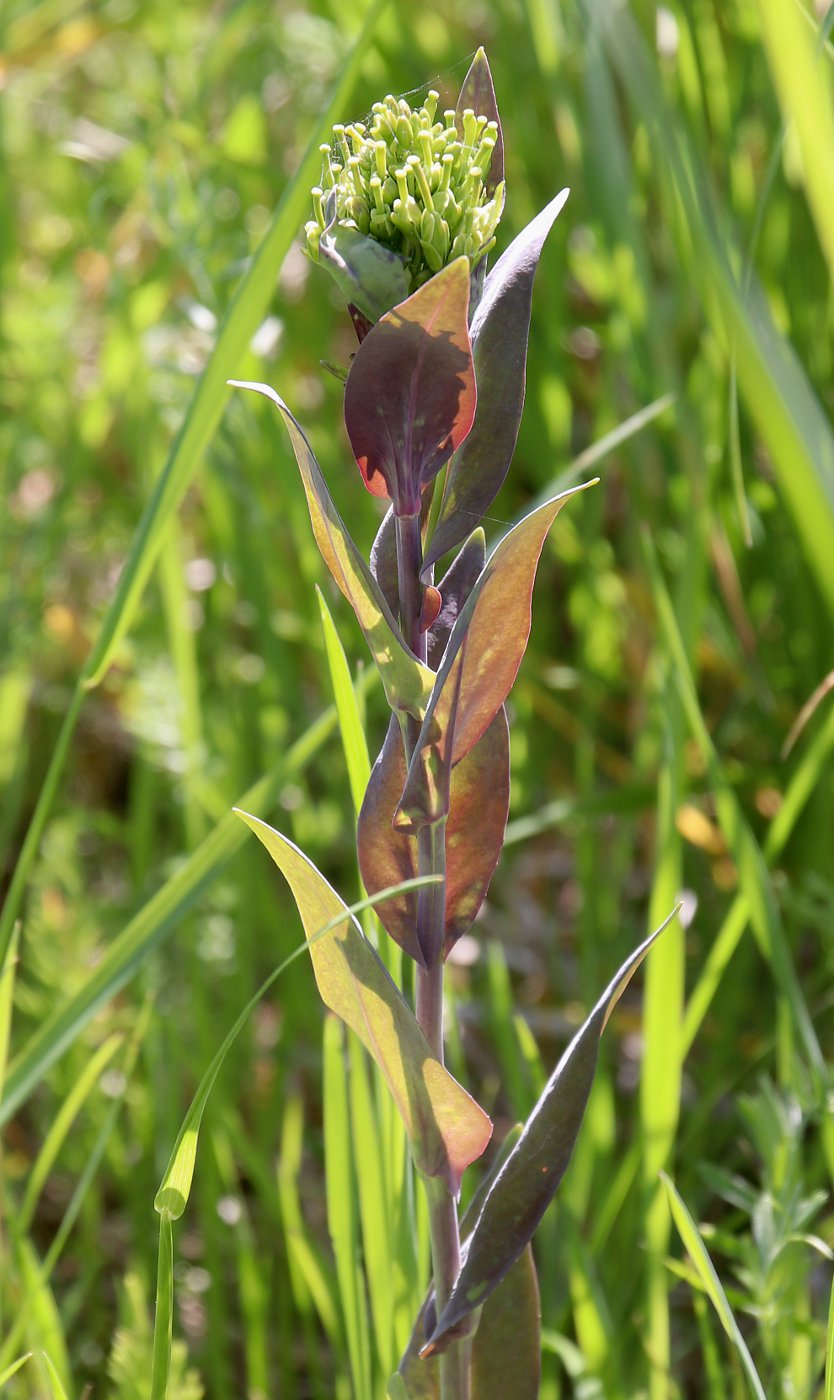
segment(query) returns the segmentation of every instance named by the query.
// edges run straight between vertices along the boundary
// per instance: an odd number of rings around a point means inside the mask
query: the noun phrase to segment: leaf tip
[[[231,810],[240,820],[254,832],[257,832],[258,825],[263,825],[258,818],[246,812],[242,809],[234,806]]]

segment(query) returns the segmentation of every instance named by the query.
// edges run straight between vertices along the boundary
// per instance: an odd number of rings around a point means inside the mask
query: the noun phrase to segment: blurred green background
[[[834,982],[834,726],[825,696],[786,755],[785,738],[834,663],[834,465],[831,277],[834,266],[832,55],[823,12],[788,0],[692,0],[678,4],[496,0],[391,2],[362,44],[340,119],[361,116],[379,96],[437,85],[453,96],[479,43],[487,47],[505,130],[508,200],[498,250],[566,183],[573,188],[537,272],[523,427],[509,481],[491,511],[493,535],[574,470],[603,480],[561,515],[539,567],[531,644],[512,698],[512,810],[507,848],[482,916],[453,971],[452,1064],[503,1129],[527,1111],[570,1034],[622,958],[685,892],[683,925],[666,936],[611,1025],[577,1158],[539,1238],[546,1398],[744,1396],[743,1369],[671,1228],[656,1173],[665,1166],[701,1227],[769,1397],[821,1397],[833,1235],[832,986]],[[271,382],[306,426],[340,508],[366,550],[379,517],[352,464],[341,419],[341,386],[318,362],[347,362],[354,334],[328,278],[303,257],[296,233],[308,211],[299,185],[277,231],[271,217],[320,127],[363,16],[357,4],[5,1],[0,14],[0,483],[0,893],[18,868],[23,903],[6,1087],[15,1099],[4,1132],[0,1370],[26,1351],[48,1351],[70,1396],[147,1397],[156,1254],[153,1196],[191,1095],[236,1012],[302,934],[285,890],[228,810],[256,782],[263,814],[296,840],[349,900],[357,893],[354,828],[313,584],[325,589],[353,669],[365,666],[361,635],[318,558],[290,445],[269,409],[224,389],[227,376]],[[351,1396],[322,1182],[321,1005],[303,959],[260,1007],[226,1063],[209,1105],[189,1210],[177,1230],[174,1397]],[[22,844],[70,706],[79,712],[34,860],[19,866]],[[135,531],[160,474],[173,461],[175,484],[143,545]],[[36,1356],[7,1384],[10,1397],[54,1394]],[[383,698],[369,677],[366,715],[372,756],[384,736]],[[126,559],[149,574],[131,609],[114,592]],[[266,237],[279,279],[267,267],[233,300]],[[0,984],[0,1050],[12,982]]]

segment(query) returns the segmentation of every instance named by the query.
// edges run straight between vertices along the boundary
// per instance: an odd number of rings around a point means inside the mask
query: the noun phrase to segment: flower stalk
[[[333,146],[323,147],[322,183],[313,190],[307,247],[342,288],[360,342],[345,380],[345,427],[366,490],[390,505],[366,562],[340,516],[303,430],[274,389],[249,384],[272,400],[283,417],[302,477],[316,542],[338,588],[352,607],[381,676],[391,717],[358,814],[357,851],[361,876],[385,929],[416,965],[413,1012],[334,890],[292,842],[254,818],[248,820],[288,880],[303,918],[320,995],[364,1043],[385,1077],[404,1124],[428,1205],[434,1285],[415,1323],[411,1342],[387,1388],[390,1396],[489,1400],[536,1400],[540,1376],[539,1300],[530,1241],[566,1170],[588,1100],[602,1031],[650,939],[622,966],[564,1054],[517,1141],[507,1146],[498,1171],[487,1177],[462,1250],[457,1208],[462,1174],[485,1150],[492,1128],[488,1116],[444,1067],[443,993],[445,958],[478,917],[503,845],[509,802],[509,735],[505,705],[528,643],[535,572],[550,528],[578,486],[532,509],[487,556],[481,523],[505,478],[515,445],[523,404],[533,278],[544,242],[568,195],[565,189],[539,213],[487,273],[487,262],[503,204],[503,140],[487,58],[478,51],[454,107],[439,117],[435,92],[416,110],[390,96],[373,108],[371,121],[335,127]],[[426,509],[441,469],[447,469],[438,511]],[[344,930],[332,939],[317,941],[328,918]],[[451,564],[435,585],[434,568],[455,549]],[[414,876],[434,877],[415,890]]]

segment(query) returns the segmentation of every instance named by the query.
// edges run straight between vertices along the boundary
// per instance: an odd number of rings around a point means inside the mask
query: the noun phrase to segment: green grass
[[[525,414],[516,459],[487,524],[493,541],[526,507],[595,468],[603,483],[558,521],[539,569],[531,644],[514,693],[511,835],[468,961],[454,966],[450,1060],[503,1130],[523,1115],[610,971],[687,889],[688,927],[669,930],[612,1021],[576,1158],[537,1241],[545,1343],[541,1399],[736,1400],[758,1383],[769,1400],[827,1400],[834,1392],[831,1272],[834,1123],[831,1116],[834,719],[828,694],[785,759],[782,745],[803,705],[830,671],[834,592],[834,379],[830,176],[834,50],[802,0],[675,4],[662,11],[641,3],[375,6],[356,15],[326,0],[298,7],[10,0],[0,16],[0,640],[0,1085],[0,1385],[13,1400],[56,1396],[146,1400],[167,1370],[169,1400],[272,1396],[376,1400],[405,1341],[428,1275],[428,1229],[397,1119],[365,1055],[321,1009],[306,959],[297,960],[241,1026],[212,1090],[187,1207],[164,1264],[154,1353],[159,1230],[152,1203],[187,1110],[237,1014],[302,939],[288,896],[230,809],[239,804],[289,832],[350,903],[361,898],[352,817],[384,731],[384,706],[353,617],[326,577],[311,537],[302,485],[280,421],[226,391],[228,377],[271,382],[305,425],[337,505],[367,552],[379,517],[359,484],[340,425],[340,386],[318,362],[347,363],[354,342],[346,316],[295,244],[327,124],[431,79],[456,87],[477,44],[487,45],[506,134],[508,199],[499,248],[565,183],[573,188],[537,273]]]

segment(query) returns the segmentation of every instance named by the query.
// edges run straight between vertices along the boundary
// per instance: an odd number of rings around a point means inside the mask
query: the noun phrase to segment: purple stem
[[[427,967],[416,967],[415,1016],[436,1058],[443,1064],[443,954],[445,911],[445,882],[421,888],[418,896],[417,929],[421,946],[427,955]],[[422,545],[419,515],[396,517],[400,623],[407,645],[425,665],[427,652],[427,636],[420,630]],[[460,1269],[460,1243],[456,1200],[438,1178],[427,1178],[424,1183],[428,1198],[435,1298],[439,1316]],[[469,1400],[469,1343],[454,1343],[439,1359],[441,1400]],[[445,875],[445,821],[424,827],[418,835],[418,873]],[[409,715],[406,726],[406,758],[409,762],[421,729],[418,721]]]

